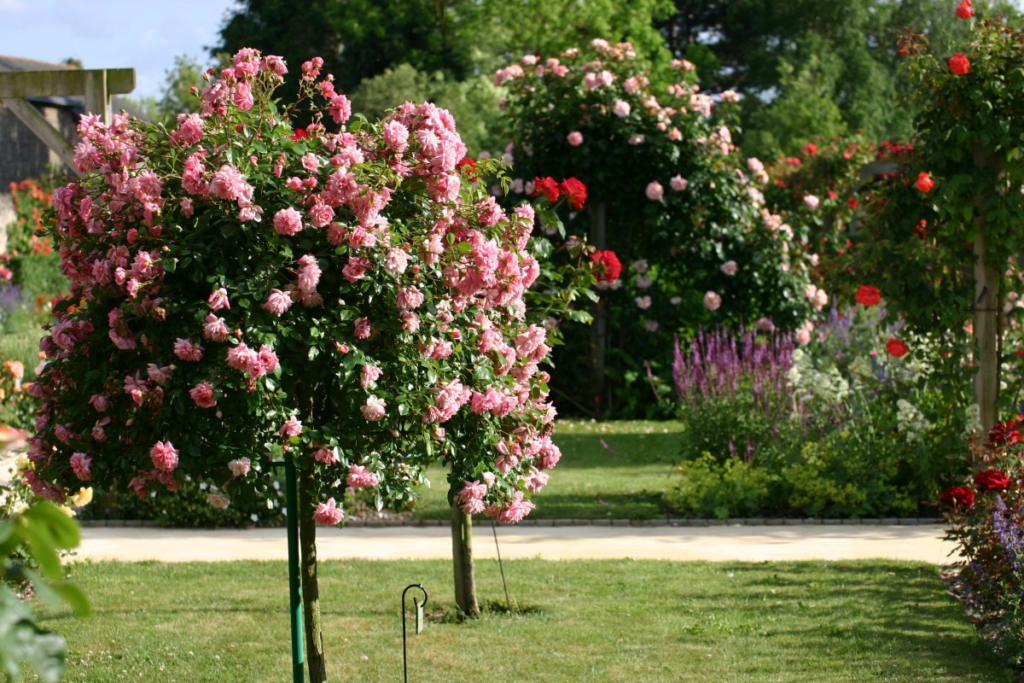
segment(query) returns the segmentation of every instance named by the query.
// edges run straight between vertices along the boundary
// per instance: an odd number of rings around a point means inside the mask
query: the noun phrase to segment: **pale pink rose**
[[[346,484],[353,489],[363,489],[375,487],[379,484],[378,476],[361,465],[352,465],[346,478]]]
[[[499,523],[510,524],[518,523],[534,509],[536,505],[530,501],[524,500],[524,495],[522,491],[516,491],[512,501],[506,504],[499,513],[497,519]]]
[[[202,356],[203,348],[187,339],[178,338],[175,342],[174,347],[174,352],[177,357],[184,361],[196,362],[201,360]]]
[[[367,339],[372,335],[373,331],[372,326],[367,317],[359,317],[353,320],[355,331],[355,338],[361,340]]]
[[[713,291],[707,291],[704,296],[703,301],[705,308],[711,311],[716,311],[721,306],[722,300],[720,295]]]
[[[295,437],[300,435],[303,429],[302,423],[293,414],[283,424],[279,431],[279,435],[282,437]]]
[[[572,131],[567,135],[567,140],[571,146],[580,146],[583,142],[583,136],[581,132],[577,131]]]
[[[374,366],[363,365],[361,369],[361,374],[360,383],[361,387],[365,389],[374,387],[377,379],[378,379],[383,375],[383,371],[379,368]]]
[[[315,172],[319,167],[319,159],[313,153],[306,153],[300,158],[300,162],[304,169],[311,172]]]
[[[361,409],[365,419],[369,421],[378,421],[383,419],[386,414],[386,401],[373,395],[367,398],[366,403]]]
[[[340,461],[335,450],[334,449],[320,448],[313,452],[312,457],[318,462],[325,464],[334,464]]]
[[[628,102],[618,99],[613,103],[612,112],[619,117],[628,117],[631,111],[631,107]]]
[[[729,260],[721,265],[720,269],[722,273],[728,276],[734,276],[738,269],[738,264],[733,260]]]
[[[208,302],[212,310],[230,309],[230,303],[226,289],[222,287],[214,291],[208,298]]]
[[[659,201],[663,198],[664,192],[663,186],[657,181],[653,181],[647,185],[645,192],[647,198],[653,201]]]
[[[91,479],[91,467],[92,459],[85,454],[80,452],[75,452],[70,459],[70,464],[74,474],[80,481],[87,481]]]
[[[636,306],[642,310],[648,310],[652,304],[651,296],[643,296],[641,297],[636,297],[634,300]]]
[[[203,337],[211,341],[222,342],[227,340],[231,332],[223,319],[210,313],[205,318],[204,324]]]
[[[367,259],[360,257],[350,256],[346,265],[342,270],[342,274],[348,281],[353,283],[363,278],[368,269],[371,267],[371,262]]]
[[[302,220],[302,215],[295,209],[290,207],[276,212],[273,221],[275,231],[282,235],[291,236],[296,234],[303,229]]]
[[[212,506],[219,509],[226,509],[230,504],[230,498],[226,495],[218,491],[212,491],[207,494],[207,501]]]
[[[649,268],[649,263],[647,259],[639,259],[633,262],[632,267],[636,272],[642,274],[647,272]]]
[[[415,287],[404,287],[399,289],[397,300],[397,304],[400,310],[406,311],[418,308],[423,303],[425,298],[423,293]]]
[[[804,346],[809,345],[811,338],[810,332],[807,328],[802,328],[797,330],[794,336],[794,338],[799,345]]]
[[[290,308],[293,302],[290,295],[273,287],[267,301],[261,306],[266,310],[276,316],[280,316]]]
[[[233,477],[243,477],[247,475],[251,468],[251,460],[245,456],[241,458],[232,460],[228,462],[228,467],[232,473]]]
[[[679,175],[675,175],[670,181],[670,185],[673,191],[682,191],[686,189],[688,185],[688,180]]]
[[[816,209],[819,207],[820,201],[818,197],[811,194],[807,194],[803,199],[804,203],[811,209]]]
[[[311,293],[315,291],[319,282],[322,272],[315,257],[309,254],[306,254],[298,259],[299,269],[297,276],[297,285],[300,290],[307,293]]]
[[[150,455],[155,468],[160,471],[165,472],[171,472],[178,466],[179,456],[178,451],[174,448],[171,442],[166,441],[164,442],[157,442],[151,449]]]
[[[337,507],[335,500],[333,497],[324,502],[319,504],[313,514],[313,520],[317,525],[326,526],[334,526],[340,523],[343,519],[345,515],[343,510]]]
[[[207,382],[202,382],[193,387],[189,392],[190,396],[197,405],[202,408],[210,408],[215,406],[217,402],[213,395],[214,386]]]
[[[829,298],[827,293],[824,290],[820,289],[816,293],[813,301],[815,307],[819,309],[825,307],[828,303]]]
[[[396,247],[389,250],[385,257],[385,268],[390,271],[396,273],[404,273],[408,265],[409,255],[401,249]]]

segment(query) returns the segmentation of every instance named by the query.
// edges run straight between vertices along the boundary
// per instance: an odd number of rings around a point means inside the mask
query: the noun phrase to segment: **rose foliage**
[[[300,106],[308,107],[313,121],[300,135],[271,97],[288,70],[281,59],[244,48],[201,92],[202,114],[182,115],[173,132],[120,115],[107,127],[94,117],[83,118],[75,160],[85,177],[54,192],[55,238],[72,291],[53,307],[57,319],[40,345],[49,362],[32,390],[42,401],[29,454],[36,467],[27,475],[36,492],[58,501],[86,481],[136,490],[178,489],[187,476],[220,486],[211,503],[228,506],[231,497],[255,495],[268,482],[270,459],[288,451],[301,469],[313,468],[320,502],[312,516],[320,523],[337,524],[345,513],[336,505],[346,487],[369,490],[378,506],[408,504],[428,462],[443,460],[452,470],[450,480],[465,509],[514,523],[531,510],[530,493],[541,487],[560,454],[550,439],[554,410],[546,401],[545,331],[524,321],[523,293],[539,274],[539,262],[525,251],[535,216],[528,206],[506,213],[456,165],[466,155],[452,116],[430,104],[404,104],[376,125],[351,117],[350,105],[315,59],[302,65]]]

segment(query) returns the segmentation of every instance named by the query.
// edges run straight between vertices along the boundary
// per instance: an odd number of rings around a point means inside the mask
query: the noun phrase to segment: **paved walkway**
[[[767,561],[877,559],[913,560],[939,564],[950,563],[953,544],[943,540],[942,525],[903,526],[889,525],[864,526],[806,525],[787,527],[497,527],[502,558],[538,558],[548,560],[603,559],[629,558],[650,560]],[[244,530],[178,530],[170,529],[93,527],[82,529],[83,541],[76,558],[84,560],[155,561],[174,562],[248,560],[284,560],[287,555],[285,528]],[[321,559],[451,559],[450,529],[441,527],[318,529],[318,553]],[[494,559],[495,545],[490,525],[482,524],[475,526],[474,552],[478,559]]]

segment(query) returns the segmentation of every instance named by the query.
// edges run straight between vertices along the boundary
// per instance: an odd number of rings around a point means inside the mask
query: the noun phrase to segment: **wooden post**
[[[973,331],[976,344],[974,387],[974,401],[979,406],[982,434],[986,436],[998,420],[997,405],[999,390],[999,290],[999,273],[990,264],[986,263],[987,247],[985,232],[984,197],[979,195],[974,198],[974,226],[975,230],[974,259],[975,298],[973,304]],[[994,167],[983,146],[977,143],[973,151],[974,163],[978,168]]]
[[[591,331],[591,388],[594,404],[594,418],[600,418],[606,409],[604,399],[606,383],[606,355],[608,316],[603,298],[597,306]],[[605,250],[607,241],[607,206],[605,202],[595,202],[591,207],[590,215],[591,219],[590,243],[600,250]]]

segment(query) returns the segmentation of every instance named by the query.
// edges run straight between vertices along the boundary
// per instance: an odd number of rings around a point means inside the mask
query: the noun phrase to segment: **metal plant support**
[[[413,602],[416,612],[415,632],[418,634],[422,632],[424,625],[424,607],[427,602],[428,596],[427,592],[422,584],[412,584],[403,589],[401,601],[402,621],[403,666],[404,682],[408,683],[407,649],[406,604],[406,595],[410,589],[416,588],[423,593],[423,598],[422,603],[418,601],[414,595]]]
[[[299,510],[298,505],[296,470],[294,460],[290,454],[286,454],[284,461],[271,463],[274,468],[284,468],[285,474],[288,562],[289,608],[290,616],[292,663],[292,683],[305,683],[304,669],[305,653],[303,638],[303,620],[300,569],[298,521]]]

